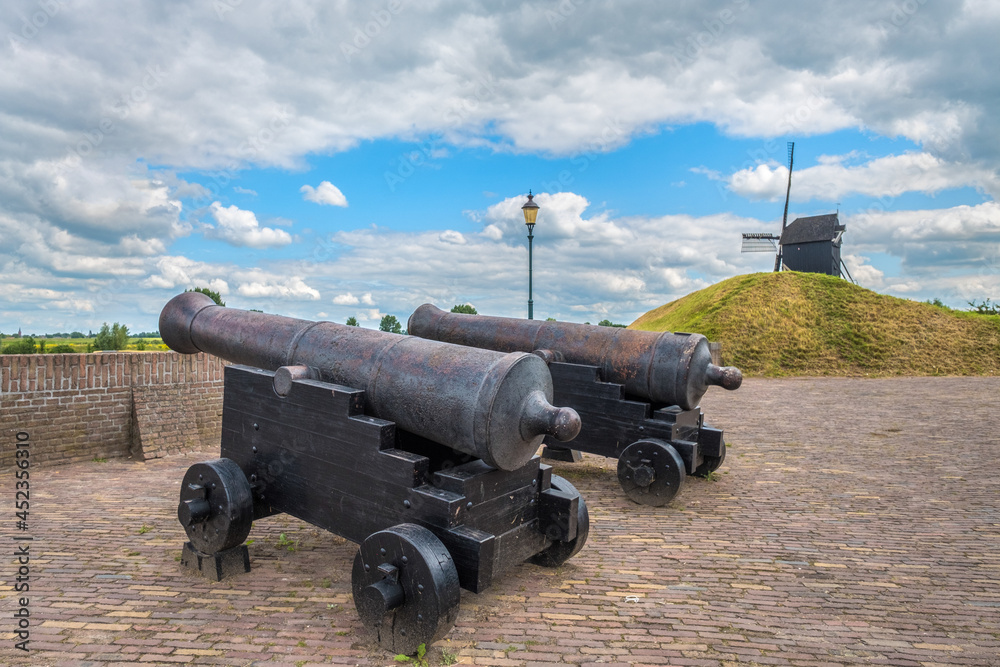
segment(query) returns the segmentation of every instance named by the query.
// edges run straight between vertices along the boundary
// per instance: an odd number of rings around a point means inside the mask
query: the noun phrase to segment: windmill
[[[742,239],[741,252],[775,252],[774,272],[780,271],[782,264],[782,248],[780,244],[781,236],[767,233],[742,233]],[[782,234],[787,226],[787,219],[794,154],[794,142],[788,142],[788,179],[786,191],[786,197],[782,222]]]

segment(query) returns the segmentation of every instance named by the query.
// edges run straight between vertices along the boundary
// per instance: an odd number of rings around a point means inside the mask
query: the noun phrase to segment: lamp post
[[[532,282],[532,250],[533,230],[536,220],[539,207],[533,200],[533,196],[529,189],[528,201],[522,206],[522,210],[528,231],[529,269],[528,300],[528,319],[532,321],[533,317]]]

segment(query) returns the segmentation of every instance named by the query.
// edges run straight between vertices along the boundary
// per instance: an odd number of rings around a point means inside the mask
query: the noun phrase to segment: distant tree
[[[136,350],[141,351],[145,351],[147,348],[147,341],[143,338],[137,338],[133,346]]]
[[[44,354],[46,350],[46,346],[47,342],[45,339],[40,339],[38,342],[39,350],[38,348],[39,353]]]
[[[263,313],[264,311],[257,309],[249,309],[249,312],[252,312]]]
[[[113,349],[113,340],[110,326],[105,322],[99,331],[93,342],[93,349],[101,350],[106,349],[110,350]]]
[[[555,318],[549,317],[545,319],[547,320],[545,321],[551,321],[553,322],[558,321]]]
[[[475,307],[470,304],[458,304],[453,307],[450,312],[457,313],[477,315],[478,313]]]
[[[935,298],[932,300],[927,300],[926,303],[930,305],[933,305],[944,309],[945,305],[939,298]]]
[[[597,324],[600,326],[626,328],[627,325],[614,323],[608,319],[604,319]]]
[[[355,316],[351,316],[346,320],[345,324],[348,326],[355,326],[355,327],[359,326],[359,323]]]
[[[385,315],[381,320],[379,326],[379,330],[382,331],[399,334],[403,333],[401,325],[394,315]]]
[[[111,327],[105,322],[98,333],[93,343],[93,349],[98,350],[122,350],[127,348],[128,344],[128,331],[127,326],[115,322]]]
[[[75,349],[71,345],[65,344],[58,344],[53,347],[49,352],[58,354],[61,353],[75,353]]]
[[[221,306],[226,306],[225,302],[223,302],[219,293],[208,288],[196,287],[189,290],[185,290],[185,292],[196,292],[204,294],[212,299],[217,304]]]
[[[33,337],[29,336],[17,339],[3,347],[0,353],[5,354],[31,354],[35,353],[35,341]]]
[[[970,307],[970,311],[978,314],[991,315],[1000,315],[1000,304],[992,304],[990,299],[986,298],[984,302],[978,304],[975,300],[967,302]]]

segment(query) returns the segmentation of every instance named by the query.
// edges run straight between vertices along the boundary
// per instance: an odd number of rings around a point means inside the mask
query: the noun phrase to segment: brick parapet
[[[17,431],[26,431],[32,436],[32,465],[48,465],[141,454],[143,444],[157,451],[177,451],[180,445],[175,441],[151,444],[159,435],[149,433],[144,441],[135,423],[134,390],[153,391],[172,400],[156,402],[157,422],[179,421],[193,415],[196,423],[172,425],[167,431],[175,433],[194,432],[198,441],[187,440],[189,445],[216,446],[220,429],[224,361],[205,354],[183,355],[173,352],[136,353],[0,355],[0,459],[0,468],[13,466],[13,437]]]

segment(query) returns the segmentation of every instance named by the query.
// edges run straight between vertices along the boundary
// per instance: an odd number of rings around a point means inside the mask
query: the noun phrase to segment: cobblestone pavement
[[[429,664],[535,665],[596,664],[665,665],[1000,665],[1000,483],[997,472],[1000,378],[750,380],[735,394],[712,390],[703,405],[709,422],[725,429],[731,449],[715,481],[689,478],[680,496],[667,508],[651,508],[627,502],[618,486],[612,461],[587,456],[584,463],[554,465],[584,493],[590,510],[592,535],[579,556],[556,570],[520,565],[480,596],[464,592],[457,626],[428,653]],[[174,515],[180,479],[187,465],[218,454],[205,452],[142,464],[122,459],[34,470],[31,480],[31,658],[13,649],[12,558],[3,558],[0,663],[44,665],[168,664],[297,665],[318,663],[399,665],[364,636],[350,597],[350,567],[356,546],[285,515],[258,521],[251,535],[252,573],[215,584],[181,573],[178,562],[183,533]],[[13,516],[3,522],[5,549],[12,551]],[[5,488],[13,490],[13,471],[5,470]]]

